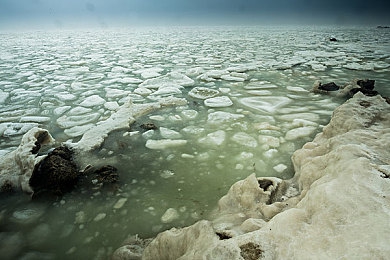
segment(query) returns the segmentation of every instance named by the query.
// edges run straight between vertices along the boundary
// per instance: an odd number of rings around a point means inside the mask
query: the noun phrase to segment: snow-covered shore
[[[159,234],[143,252],[142,259],[310,259],[314,258],[319,259],[385,259],[390,253],[390,228],[389,223],[390,211],[390,106],[381,96],[369,97],[359,93],[334,111],[331,121],[313,141],[307,143],[293,154],[292,159],[296,175],[290,180],[285,181],[277,178],[257,178],[253,175],[234,184],[226,195],[220,199],[214,218],[210,221],[202,220],[191,226],[179,229],[174,228]],[[125,245],[114,253],[114,259],[134,259],[140,252],[134,252],[135,245]]]

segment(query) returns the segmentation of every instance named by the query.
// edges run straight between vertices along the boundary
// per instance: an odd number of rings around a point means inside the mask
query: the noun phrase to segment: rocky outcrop
[[[341,257],[347,259],[386,259],[390,252],[390,229],[389,225],[390,213],[390,121],[390,105],[380,96],[368,97],[358,93],[334,111],[331,121],[315,139],[293,154],[292,159],[296,173],[293,179],[286,181],[275,178],[257,178],[253,175],[233,185],[226,196],[220,200],[214,219],[210,221],[203,220],[189,227],[169,230],[159,234],[144,251],[142,259],[309,259],[313,257],[320,259],[336,259]],[[131,259],[121,254],[122,259]]]

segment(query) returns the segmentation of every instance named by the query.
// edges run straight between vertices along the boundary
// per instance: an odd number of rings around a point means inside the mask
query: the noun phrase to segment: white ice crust
[[[0,161],[0,189],[9,188],[23,191],[28,193],[32,193],[32,190],[29,184],[29,180],[33,172],[35,165],[41,161],[46,155],[39,156],[31,151],[35,150],[37,145],[43,145],[51,143],[55,141],[47,130],[36,127],[34,127],[27,132],[23,137],[21,142],[18,148],[2,157]]]
[[[331,121],[315,139],[293,154],[292,159],[296,173],[292,180],[284,180],[269,177],[257,178],[252,174],[246,179],[235,183],[226,195],[220,200],[212,221],[202,220],[189,227],[169,230],[159,234],[145,250],[142,259],[243,259],[244,250],[258,248],[251,253],[257,253],[263,259],[385,259],[390,255],[390,228],[389,224],[390,214],[390,149],[390,106],[379,96],[369,98],[359,93],[334,111]]]

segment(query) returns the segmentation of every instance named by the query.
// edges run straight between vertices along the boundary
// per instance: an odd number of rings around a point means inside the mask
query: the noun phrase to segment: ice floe
[[[239,99],[239,102],[248,107],[261,111],[272,113],[276,111],[280,108],[290,103],[292,100],[286,97],[270,97],[266,96],[264,97],[248,97]]]
[[[182,146],[187,144],[187,140],[177,139],[174,140],[170,139],[166,139],[156,140],[149,139],[146,143],[146,147],[150,149],[158,149],[158,150],[162,149],[166,149],[174,147]]]
[[[231,99],[229,97],[225,96],[221,96],[219,97],[215,97],[204,100],[204,104],[209,107],[219,108],[220,107],[228,107],[233,105],[233,103]]]
[[[80,103],[80,106],[89,107],[93,107],[101,105],[103,105],[106,101],[98,95],[93,95],[88,97]]]
[[[219,91],[214,89],[203,87],[195,87],[187,94],[191,97],[201,99],[206,99],[214,97],[219,94]]]

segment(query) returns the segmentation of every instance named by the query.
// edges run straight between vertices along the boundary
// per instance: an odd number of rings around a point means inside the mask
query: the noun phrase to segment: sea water
[[[92,153],[83,154],[81,160],[97,166],[109,164],[117,167],[120,180],[114,190],[80,187],[61,198],[33,201],[25,194],[3,194],[0,198],[0,253],[4,258],[37,259],[106,259],[127,237],[138,234],[142,238],[152,237],[169,228],[189,225],[208,216],[233,183],[255,172],[257,176],[275,176],[286,180],[295,174],[290,158],[293,152],[315,136],[329,121],[333,111],[345,99],[312,93],[311,88],[316,80],[326,83],[332,81],[341,86],[357,78],[376,79],[376,88],[382,95],[390,95],[389,83],[390,79],[390,30],[366,27],[351,28],[317,27],[166,27],[154,28],[66,31],[0,32],[0,157],[19,146],[22,135],[35,126],[48,129],[59,144],[63,142],[77,142],[85,132],[109,117],[122,105],[130,100],[135,104],[151,103],[170,96],[187,99],[187,105],[165,108],[138,118],[128,129],[111,133],[100,148]],[[177,140],[174,146],[158,145],[160,140]],[[145,130],[142,124],[154,124],[157,129]],[[336,38],[337,42],[329,41],[330,37]]]

